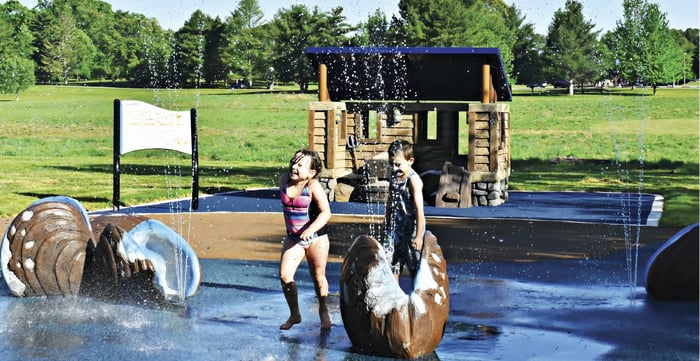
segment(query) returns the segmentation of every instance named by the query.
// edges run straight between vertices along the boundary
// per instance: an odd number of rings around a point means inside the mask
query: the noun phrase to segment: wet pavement
[[[329,332],[319,331],[316,299],[305,262],[296,274],[303,321],[286,332],[277,329],[289,314],[278,280],[278,262],[201,258],[203,281],[197,294],[183,304],[166,306],[145,302],[122,302],[81,297],[18,298],[12,296],[4,282],[0,283],[0,360],[222,360],[352,360],[365,361],[386,359],[362,354],[353,348],[343,326],[339,310],[340,262],[329,263],[327,268],[333,329]],[[609,253],[596,257],[493,261],[495,258],[447,265],[450,282],[450,312],[443,340],[429,360],[698,360],[699,330],[698,302],[659,302],[647,297],[643,284],[644,265],[657,248],[658,243]],[[631,227],[654,225],[660,215],[658,197],[652,195],[521,193],[513,192],[507,205],[482,209],[425,209],[430,217],[472,217],[550,220],[564,217],[566,221],[621,224]],[[202,197],[199,212],[228,212],[237,211],[278,212],[279,201],[272,189]],[[332,203],[336,214],[382,214],[381,205]],[[164,213],[184,208],[187,200],[122,209],[122,212]]]
[[[128,360],[385,360],[354,351],[343,327],[338,302],[340,263],[329,263],[328,271],[333,329],[327,333],[320,332],[313,286],[304,262],[297,273],[303,322],[287,331],[277,330],[288,314],[277,276],[277,262],[201,259],[203,282],[197,295],[184,304],[162,307],[158,305],[104,301],[83,297],[20,298],[12,297],[4,283],[0,286],[0,360]],[[447,328],[442,342],[430,360],[698,360],[698,302],[658,302],[647,298],[643,287],[633,285],[635,269],[628,267],[625,252],[600,259],[552,260],[526,263],[508,262],[457,263],[449,265],[451,305]],[[639,248],[636,278],[642,281],[643,266],[654,248]]]

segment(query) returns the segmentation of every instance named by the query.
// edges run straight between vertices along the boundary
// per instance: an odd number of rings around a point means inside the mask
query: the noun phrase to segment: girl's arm
[[[311,180],[307,186],[308,186],[312,196],[312,201],[316,202],[319,210],[319,213],[314,221],[302,232],[301,237],[302,239],[307,240],[312,238],[314,234],[327,224],[331,217],[331,213],[328,199],[324,190],[319,181]]]

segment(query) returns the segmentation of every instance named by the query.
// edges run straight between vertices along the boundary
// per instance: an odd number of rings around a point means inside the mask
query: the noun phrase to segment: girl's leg
[[[301,316],[298,304],[298,294],[294,279],[294,275],[304,255],[304,251],[302,247],[298,245],[295,245],[283,251],[280,262],[280,266],[279,275],[284,295],[290,310],[290,315],[287,321],[280,326],[280,329],[286,330],[292,327],[293,325],[301,322]]]
[[[314,282],[316,292],[319,302],[319,314],[321,325],[321,329],[327,330],[331,328],[331,322],[327,305],[328,289],[328,283],[325,274],[325,270],[327,262],[329,250],[329,240],[327,235],[322,235],[315,240],[306,251],[307,260],[309,264],[310,273]]]

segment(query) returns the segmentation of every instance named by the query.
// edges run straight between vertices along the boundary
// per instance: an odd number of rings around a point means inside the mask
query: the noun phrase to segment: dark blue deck
[[[659,195],[640,193],[567,192],[532,192],[510,191],[508,202],[496,207],[442,208],[426,206],[425,211],[427,217],[450,217],[476,219],[508,219],[575,222],[649,226],[658,226],[663,206],[663,198]],[[199,209],[193,212],[281,212],[277,188],[245,191],[237,191],[199,197]],[[190,199],[120,208],[120,213],[136,213],[147,214],[189,210]],[[348,202],[331,202],[331,211],[336,214],[370,214],[383,215],[385,205]],[[96,214],[105,212],[92,212]]]

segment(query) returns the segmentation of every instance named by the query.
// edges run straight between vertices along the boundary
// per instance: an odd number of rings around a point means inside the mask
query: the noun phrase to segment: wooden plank
[[[335,119],[335,108],[326,112],[328,121],[327,120],[326,148],[327,155],[326,164],[326,168],[331,169],[335,169],[335,163],[336,151],[338,143],[337,134],[337,129]]]
[[[490,115],[490,120],[489,122],[491,126],[490,133],[491,137],[490,138],[489,146],[490,152],[489,169],[492,171],[497,171],[499,163],[498,160],[498,152],[500,145],[500,136],[501,138],[499,113],[493,111]]]
[[[309,102],[308,107],[309,110],[320,111],[322,112],[330,110],[334,110],[339,108],[342,110],[346,110],[346,102],[320,101],[313,102]]]
[[[489,147],[489,142],[488,138],[475,138],[473,142],[475,147],[483,147],[488,149]]]
[[[489,137],[489,133],[488,129],[476,129],[475,132],[475,138],[473,139],[488,139]]]
[[[489,120],[488,113],[483,111],[475,112],[477,111],[470,111],[469,114],[470,114],[469,119],[471,121],[487,121]],[[470,115],[473,114],[473,116]]]
[[[474,171],[487,172],[489,172],[488,165],[486,164],[476,164],[475,167]]]
[[[341,113],[340,132],[340,142],[344,147],[347,142],[348,131],[347,118],[347,113],[344,109]]]
[[[310,126],[313,128],[325,128],[326,121],[325,116],[323,117],[317,117],[313,119],[310,119]]]
[[[384,128],[381,133],[381,136],[377,138],[380,139],[386,139],[386,137],[406,137],[412,140],[413,130],[409,128],[398,128],[400,129],[392,128]]]
[[[475,153],[474,151],[475,156],[488,156],[489,152],[489,149],[486,147],[475,147]]]
[[[307,132],[308,130],[307,137],[308,145],[312,150],[313,148],[314,150],[313,145],[315,142],[314,138],[314,134],[316,119],[316,112],[312,110],[308,110],[308,127]]]
[[[477,113],[494,111],[506,113],[506,112],[510,113],[509,103],[497,103],[491,104],[473,103],[469,103],[469,111]]]
[[[386,127],[390,128],[409,128],[409,129],[413,128],[413,120],[411,119],[402,118],[402,120],[400,122],[394,123],[389,126]]]
[[[489,157],[487,156],[483,156],[477,155],[473,158],[475,159],[475,164],[482,164],[486,166],[488,170],[489,162]]]
[[[482,130],[488,130],[489,128],[489,121],[487,120],[479,120],[474,122],[475,129]]]
[[[356,152],[356,155],[358,160],[371,159],[375,159],[381,157],[387,158],[386,157],[386,150],[381,150],[383,151],[370,151]]]

